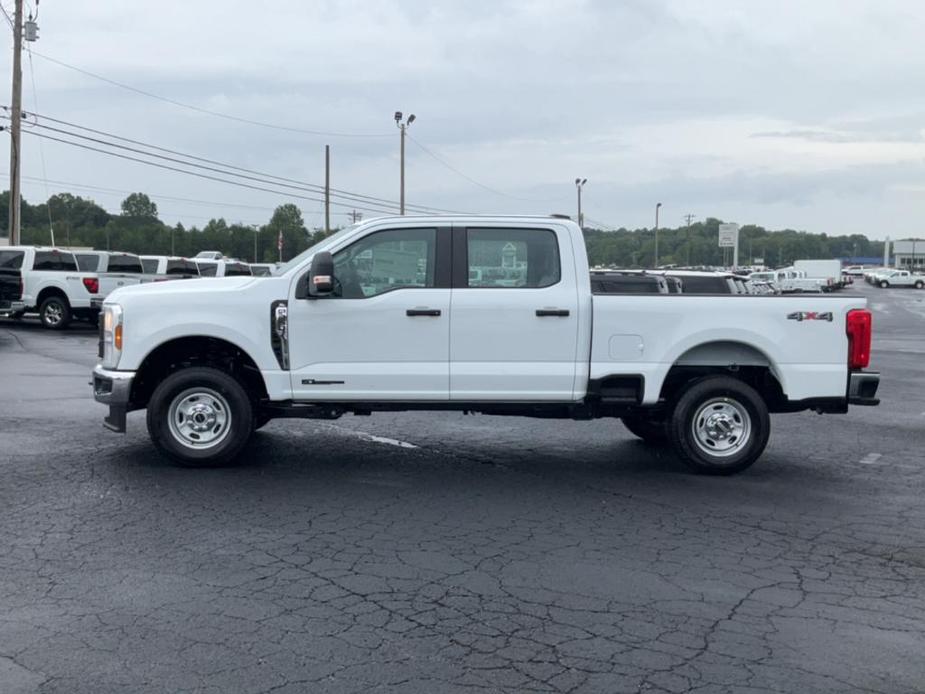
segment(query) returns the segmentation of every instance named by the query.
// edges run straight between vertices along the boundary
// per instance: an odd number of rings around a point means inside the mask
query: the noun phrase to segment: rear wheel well
[[[55,287],[49,287],[42,290],[38,295],[36,300],[38,308],[47,299],[53,296],[56,296],[64,300],[67,305],[70,306],[70,304],[66,293],[59,288]]]
[[[158,384],[171,373],[192,366],[207,366],[226,372],[241,383],[255,403],[268,398],[266,387],[260,371],[253,359],[242,349],[230,342],[218,338],[203,336],[189,336],[164,343],[148,354],[137,371],[133,380],[131,400],[134,407],[145,407]]]
[[[690,366],[675,364],[670,370],[663,383],[659,399],[663,402],[673,402],[686,385],[692,381],[706,376],[719,375],[736,378],[749,385],[757,391],[772,412],[787,403],[781,385],[768,366],[704,365]]]

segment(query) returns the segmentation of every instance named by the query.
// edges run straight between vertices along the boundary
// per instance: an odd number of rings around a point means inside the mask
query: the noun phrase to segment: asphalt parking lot
[[[241,466],[216,470],[182,470],[160,459],[147,440],[143,413],[132,413],[125,437],[102,429],[103,408],[90,400],[88,374],[95,362],[95,332],[85,326],[50,334],[31,321],[0,323],[0,693],[210,692],[922,692],[925,680],[925,292],[875,289],[860,285],[876,313],[873,367],[883,372],[879,408],[854,408],[847,416],[777,415],[765,458],[744,474],[728,479],[692,477],[663,448],[645,446],[614,421],[565,422],[438,414],[386,414],[328,422],[274,421],[256,436]]]

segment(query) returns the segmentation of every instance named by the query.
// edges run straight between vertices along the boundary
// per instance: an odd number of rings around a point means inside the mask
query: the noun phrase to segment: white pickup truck
[[[913,287],[917,289],[921,289],[925,288],[925,275],[911,272],[907,270],[888,270],[880,272],[876,275],[877,279],[876,283],[880,288],[899,287]]]
[[[846,412],[849,404],[876,405],[879,374],[864,371],[870,359],[871,317],[864,298],[826,295],[807,296],[648,294],[593,294],[581,229],[568,219],[538,217],[393,217],[367,221],[339,231],[290,261],[272,277],[242,277],[142,285],[118,290],[105,301],[100,338],[100,362],[92,374],[94,398],[110,408],[104,424],[115,431],[125,431],[127,411],[147,408],[148,433],[159,450],[187,465],[219,465],[239,456],[255,429],[276,417],[333,418],[381,411],[436,410],[583,420],[602,417],[621,418],[630,431],[648,441],[667,441],[684,462],[704,474],[728,474],[744,469],[760,456],[770,436],[770,412]]]
[[[11,246],[2,249],[11,262],[18,264],[21,280],[21,298],[12,314],[17,318],[25,312],[37,311],[43,326],[52,329],[63,329],[75,318],[95,320],[102,304],[99,275],[94,272],[80,271],[74,254],[65,250],[47,247]]]

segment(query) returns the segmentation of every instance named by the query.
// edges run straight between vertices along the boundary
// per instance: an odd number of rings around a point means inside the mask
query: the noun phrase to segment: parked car
[[[75,257],[81,270],[96,273],[99,278],[99,294],[93,301],[94,308],[99,309],[106,296],[116,289],[152,280],[153,278],[144,274],[144,269],[140,257],[134,254],[121,252],[99,251],[74,251]]]
[[[146,275],[153,277],[158,281],[176,279],[199,278],[199,269],[195,260],[186,258],[173,256],[148,255],[140,257],[145,269]]]
[[[10,314],[17,318],[26,312],[37,311],[43,326],[50,329],[63,329],[75,318],[95,321],[102,301],[100,278],[97,273],[80,271],[75,255],[69,251],[50,247],[13,246],[0,249],[11,266],[18,264],[22,284],[21,299],[22,307]]]
[[[248,264],[241,261],[231,260],[226,259],[220,260],[204,260],[197,257],[195,260],[201,277],[221,277],[242,276],[244,275],[251,276],[252,272]]]
[[[693,270],[672,270],[665,272],[666,276],[681,279],[683,294],[734,294],[745,293],[736,284],[732,273],[717,271]]]
[[[878,279],[878,286],[882,288],[897,287],[913,287],[917,289],[921,289],[925,288],[925,275],[915,273],[905,270],[895,270],[888,273],[884,272],[877,275]]]
[[[246,277],[122,288],[107,298],[100,343],[101,360],[93,372],[93,396],[108,407],[107,427],[124,433],[127,411],[146,409],[149,435],[159,451],[190,466],[224,464],[239,456],[255,430],[275,417],[336,418],[346,413],[432,409],[565,419],[621,418],[629,430],[647,441],[667,441],[678,457],[700,473],[731,474],[752,465],[768,443],[771,412],[847,412],[849,404],[876,405],[879,374],[864,371],[870,359],[871,317],[864,298],[835,295],[762,297],[593,293],[582,231],[576,223],[557,217],[381,217],[341,230],[292,259],[276,275],[256,281]]]
[[[865,271],[865,267],[860,265],[853,265],[845,267],[842,271],[843,275],[846,275],[852,277],[863,277]]]
[[[641,272],[606,271],[602,272],[595,271],[591,273],[591,289],[593,294],[665,294],[669,293],[668,283],[665,277],[654,274],[648,274]]]
[[[23,284],[21,269],[24,256],[22,251],[14,249],[0,248],[0,316],[7,316],[17,314],[21,315],[25,308],[22,300]]]
[[[823,291],[823,282],[818,279],[807,278],[803,272],[791,267],[774,270],[752,273],[748,277],[748,281],[757,281],[772,282],[783,294],[798,293],[819,293]]]

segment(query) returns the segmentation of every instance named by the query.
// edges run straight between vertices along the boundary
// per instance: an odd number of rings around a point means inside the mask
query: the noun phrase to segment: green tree
[[[144,193],[132,193],[125,198],[121,204],[122,214],[127,217],[138,219],[157,219],[158,212],[156,204]]]

